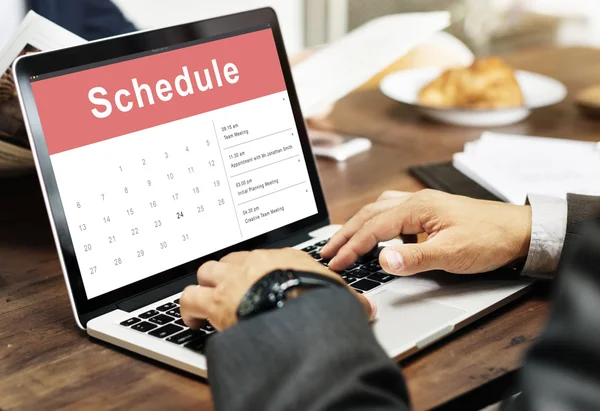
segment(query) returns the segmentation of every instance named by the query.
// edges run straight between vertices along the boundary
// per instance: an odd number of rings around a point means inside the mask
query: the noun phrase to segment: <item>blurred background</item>
[[[287,47],[291,56],[305,48],[328,42],[374,18],[391,13],[439,10],[450,10],[454,22],[448,31],[465,42],[477,55],[502,54],[524,47],[550,45],[580,45],[600,47],[600,2],[596,0],[270,0],[221,0],[217,1],[201,0],[113,0],[139,28],[155,28],[265,6],[272,6],[278,13]]]

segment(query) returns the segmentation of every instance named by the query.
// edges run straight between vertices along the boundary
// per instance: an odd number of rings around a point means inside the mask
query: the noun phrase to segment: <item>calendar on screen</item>
[[[265,29],[222,39],[149,53],[70,72],[42,76],[31,83],[61,200],[87,296],[92,298],[242,241],[316,214],[317,208],[271,29]]]

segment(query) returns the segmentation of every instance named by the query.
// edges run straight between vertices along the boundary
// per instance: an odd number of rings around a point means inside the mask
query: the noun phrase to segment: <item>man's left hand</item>
[[[279,250],[258,250],[247,252],[238,252],[227,255],[219,261],[208,261],[199,268],[197,275],[199,286],[187,286],[180,298],[181,314],[184,321],[191,328],[198,328],[202,320],[208,319],[218,331],[234,325],[237,321],[237,311],[242,299],[247,292],[257,281],[270,272],[280,269],[290,269],[300,271],[311,272],[332,278],[345,285],[341,277],[313,259],[310,255],[302,251],[294,249],[283,249]],[[365,296],[361,295],[350,289],[359,300],[370,319],[375,315],[375,308]]]

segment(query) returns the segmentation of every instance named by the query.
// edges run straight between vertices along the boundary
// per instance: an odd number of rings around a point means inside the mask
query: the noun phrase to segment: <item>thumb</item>
[[[376,317],[377,311],[377,306],[375,302],[363,295],[356,292],[355,290],[351,289],[352,291],[357,297],[359,301],[363,307],[366,313],[369,320],[370,321],[374,321]]]
[[[379,259],[380,264],[385,271],[391,274],[403,276],[407,276],[422,272],[443,268],[445,255],[446,255],[443,244],[436,244],[428,241],[417,244],[398,244],[384,248],[380,254]]]

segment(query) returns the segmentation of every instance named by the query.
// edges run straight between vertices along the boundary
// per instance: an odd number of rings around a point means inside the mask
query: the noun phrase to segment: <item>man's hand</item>
[[[437,269],[459,274],[468,274],[492,271],[528,254],[531,231],[531,211],[529,206],[519,206],[497,202],[478,200],[431,190],[424,190],[413,194],[394,191],[385,192],[377,201],[363,208],[338,231],[321,251],[322,257],[332,259],[328,266],[333,270],[340,270],[352,264],[360,256],[365,254],[375,247],[378,242],[390,240],[401,234],[427,234],[427,240],[418,244],[401,244],[383,249],[378,260],[387,273],[404,276]]]
[[[219,261],[209,261],[202,265],[197,272],[199,286],[188,286],[180,297],[181,313],[184,322],[192,328],[198,328],[202,320],[207,319],[219,330],[223,330],[237,322],[237,309],[246,292],[260,279],[265,275],[277,269],[290,269],[315,273],[330,277],[345,285],[341,277],[314,260],[310,255],[299,250],[291,249],[281,250],[257,250],[249,252],[238,252],[227,255]],[[375,315],[375,307],[363,296],[358,294],[352,290],[364,307],[370,319]]]

